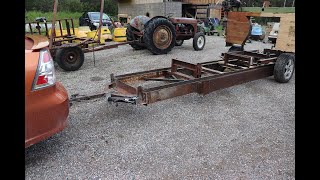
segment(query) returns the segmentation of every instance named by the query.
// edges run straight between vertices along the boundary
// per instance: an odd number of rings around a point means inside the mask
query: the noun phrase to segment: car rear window
[[[100,13],[91,13],[90,15],[93,20],[99,20],[100,18]],[[102,19],[110,20],[109,16],[105,14],[103,14]]]

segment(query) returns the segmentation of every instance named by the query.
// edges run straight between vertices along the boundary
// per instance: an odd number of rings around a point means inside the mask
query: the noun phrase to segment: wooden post
[[[56,16],[57,10],[58,0],[54,0],[54,6],[53,15],[52,22],[51,31],[49,45],[49,49],[53,48],[52,47],[54,34],[55,34],[55,26]]]
[[[101,0],[100,16],[98,31],[98,41],[100,45],[101,32],[102,20],[103,12],[104,4],[104,0]]]

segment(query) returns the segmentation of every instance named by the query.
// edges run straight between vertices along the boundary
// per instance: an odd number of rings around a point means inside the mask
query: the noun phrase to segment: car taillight
[[[34,78],[33,90],[36,90],[54,85],[56,81],[55,73],[54,64],[52,57],[50,53],[47,49],[43,49],[41,50],[40,51],[39,60],[37,69],[35,79]]]

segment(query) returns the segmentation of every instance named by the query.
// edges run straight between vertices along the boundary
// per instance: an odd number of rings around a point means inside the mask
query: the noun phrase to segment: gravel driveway
[[[213,92],[205,96],[191,94],[162,101],[146,106],[135,106],[127,104],[120,104],[116,107],[107,103],[105,98],[76,102],[71,105],[67,128],[58,134],[25,150],[25,171],[26,179],[139,179],[258,179],[295,179],[295,76],[290,82],[282,84],[275,82],[273,76]],[[66,72],[56,67],[57,79],[63,83],[69,94],[87,95],[107,91],[106,87],[110,81],[111,72],[116,75],[165,67],[170,67],[172,57],[192,63],[219,60],[220,53],[228,51],[223,37],[211,36],[206,36],[207,40],[205,48],[201,51],[194,51],[192,47],[192,40],[185,41],[181,47],[174,47],[172,51],[165,55],[152,55],[148,50],[134,51],[128,44],[118,48],[85,54],[85,64],[78,71]],[[270,44],[253,41],[245,46],[245,50],[271,48]]]

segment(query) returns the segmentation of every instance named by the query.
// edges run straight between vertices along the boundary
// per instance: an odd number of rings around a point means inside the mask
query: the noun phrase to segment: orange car
[[[63,130],[66,126],[69,113],[69,102],[68,93],[61,83],[57,82],[56,79],[53,59],[48,48],[48,40],[46,37],[37,35],[26,35],[25,38],[25,148],[46,139],[55,134]]]

